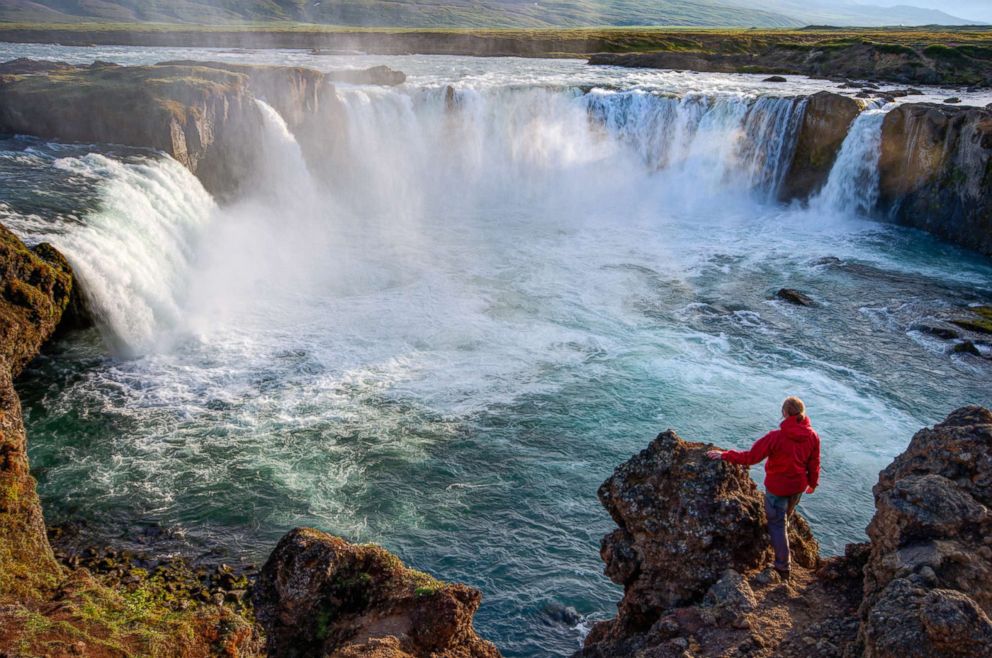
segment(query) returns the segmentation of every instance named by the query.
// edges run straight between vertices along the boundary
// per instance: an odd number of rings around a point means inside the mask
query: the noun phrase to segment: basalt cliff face
[[[120,144],[162,150],[190,169],[210,192],[222,198],[234,197],[239,189],[251,183],[258,170],[259,146],[263,117],[255,100],[264,100],[274,107],[296,135],[308,156],[315,156],[317,143],[333,141],[337,102],[332,80],[377,84],[400,84],[406,76],[385,67],[327,74],[307,68],[180,61],[147,66],[119,66],[99,61],[90,66],[51,65],[40,67],[30,60],[19,60],[6,64],[0,77],[0,131],[68,141]]]
[[[37,353],[42,345],[55,330],[70,300],[73,282],[71,269],[61,256],[46,244],[32,251],[5,228],[0,225],[0,601],[37,598],[44,587],[52,584],[60,572],[46,537],[44,523],[34,481],[29,474],[25,434],[19,402],[11,381]]]
[[[989,505],[992,501],[992,412],[977,406],[955,410],[943,423],[919,432],[902,455],[883,471],[874,490],[877,511],[868,529],[870,543],[849,545],[845,556],[820,560],[806,522],[797,514],[789,531],[794,554],[793,578],[784,583],[770,568],[760,493],[743,468],[705,459],[706,445],[685,442],[670,431],[659,436],[647,449],[619,467],[598,493],[602,502],[620,528],[603,538],[602,553],[608,576],[625,587],[616,619],[597,624],[576,656],[586,658],[719,656],[917,658],[992,655],[992,554]]]
[[[908,104],[894,109],[886,115],[882,128],[882,147],[879,165],[880,181],[880,212],[899,223],[924,230],[946,240],[992,255],[992,112],[987,109],[956,107],[932,104]]]

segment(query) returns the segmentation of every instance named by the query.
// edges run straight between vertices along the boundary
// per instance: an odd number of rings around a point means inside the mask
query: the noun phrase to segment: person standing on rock
[[[754,465],[767,459],[765,466],[765,507],[771,541],[775,554],[774,569],[787,578],[790,570],[790,554],[788,538],[788,521],[798,504],[803,493],[812,494],[818,485],[820,470],[820,439],[806,414],[804,402],[796,397],[787,397],[782,406],[783,419],[779,429],[770,432],[756,442],[749,451],[715,450],[707,451],[707,457],[746,466]]]

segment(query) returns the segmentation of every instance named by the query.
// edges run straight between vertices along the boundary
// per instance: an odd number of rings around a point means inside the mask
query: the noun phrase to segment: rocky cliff
[[[61,256],[46,244],[33,252],[4,227],[0,226],[0,603],[16,599],[36,599],[58,579],[60,571],[46,538],[44,524],[33,478],[29,474],[25,435],[19,402],[11,381],[38,352],[42,345],[55,330],[70,299],[73,281],[71,269]]]
[[[879,218],[926,231],[942,239],[992,256],[992,110],[947,104],[905,103],[890,110],[883,120],[879,163],[879,194],[875,213]],[[862,110],[862,104],[856,99],[829,92],[820,92],[809,97],[796,139],[796,147],[780,189],[781,200],[809,200],[825,183],[851,125]]]
[[[867,529],[871,542],[864,580],[864,597],[860,610],[861,624],[857,644],[850,648],[847,655],[871,658],[909,658],[929,656],[992,656],[992,431],[992,412],[979,406],[957,409],[944,422],[916,434],[905,452],[882,472],[873,490],[877,511]]]
[[[862,104],[850,97],[830,92],[818,92],[808,98],[797,136],[794,154],[780,189],[780,195],[783,200],[807,199],[823,186],[851,125],[862,110]]]
[[[99,62],[89,66],[40,66],[29,60],[19,60],[5,64],[0,80],[0,132],[25,134],[67,141],[114,143],[165,151],[196,174],[210,192],[223,198],[233,196],[242,185],[250,185],[260,152],[258,146],[263,120],[255,99],[265,100],[279,112],[310,156],[316,153],[317,136],[331,136],[336,102],[332,79],[342,78],[351,83],[400,84],[406,76],[381,66],[364,71],[322,73],[307,68],[182,61],[146,66],[121,66]]]
[[[992,255],[992,110],[931,104],[906,104],[889,111],[884,120],[882,130],[882,147],[879,165],[880,181],[880,213],[900,223],[927,231],[943,239]]]
[[[166,585],[152,578],[139,579],[127,588],[109,588],[87,570],[68,568],[57,561],[47,538],[41,506],[29,469],[26,440],[20,405],[12,381],[66,319],[76,324],[78,318],[65,318],[65,311],[76,303],[73,273],[63,256],[46,243],[30,249],[4,227],[0,226],[0,656],[53,656],[78,655],[97,656],[172,655],[176,656],[253,655],[256,641],[251,624],[229,607],[176,600]]]
[[[789,531],[795,559],[791,581],[782,583],[769,565],[760,495],[742,467],[705,460],[706,445],[685,442],[670,431],[662,434],[644,451],[621,466],[600,489],[600,500],[620,527],[603,539],[602,552],[607,575],[625,587],[616,618],[594,626],[578,658],[720,656],[918,658],[992,655],[992,555],[989,506],[992,502],[992,412],[976,406],[956,410],[943,423],[917,433],[906,451],[884,470],[875,489],[876,513],[868,529],[870,543],[850,545],[843,557],[820,560],[807,524],[797,515]]]

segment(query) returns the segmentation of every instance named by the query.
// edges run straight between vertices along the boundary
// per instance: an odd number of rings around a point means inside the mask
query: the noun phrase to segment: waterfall
[[[261,159],[261,181],[249,195],[269,194],[283,201],[297,201],[310,199],[313,194],[313,182],[301,148],[295,137],[278,111],[262,100],[255,100],[262,116],[263,124],[263,133],[260,137]]]
[[[618,92],[594,91],[586,96],[590,114],[612,134],[635,150],[648,167],[681,175],[696,185],[715,190],[727,186],[754,190],[769,200],[774,198],[785,174],[795,146],[797,133],[806,105],[805,98],[763,96],[690,94],[683,97],[663,96],[640,91]]]
[[[38,237],[50,239],[66,256],[72,265],[107,343],[119,354],[129,356],[152,350],[161,331],[175,328],[181,320],[181,306],[190,283],[189,274],[197,243],[215,208],[213,200],[200,183],[184,166],[165,156],[125,162],[94,154],[57,160],[55,166],[82,178],[98,181],[98,208],[86,216],[80,228]]]
[[[668,96],[644,92],[514,87],[487,89],[341,87],[338,92],[343,109],[341,138],[324,154],[334,166],[317,168],[325,177],[316,179],[287,123],[270,105],[258,100],[264,132],[257,137],[263,169],[243,198],[219,210],[197,180],[177,163],[165,157],[122,161],[95,154],[60,160],[60,167],[99,182],[99,206],[79,228],[51,238],[77,269],[109,344],[122,356],[168,348],[174,336],[211,330],[220,316],[236,318],[252,312],[261,293],[275,300],[334,289],[355,291],[382,284],[400,285],[437,264],[423,257],[437,238],[430,230],[468,231],[464,217],[490,216],[506,223],[523,216],[546,223],[550,232],[593,218],[656,221],[660,210],[680,205],[705,218],[724,210],[732,193],[749,203],[773,201],[792,156],[806,99],[729,93]],[[877,160],[881,112],[867,111],[854,123],[827,184],[812,204],[838,212],[867,212],[877,198]]]
[[[879,188],[879,176],[878,165],[880,154],[882,123],[886,113],[879,109],[869,109],[861,113],[851,125],[824,187],[810,202],[810,208],[829,213],[860,214],[866,215],[872,212],[878,200]]]

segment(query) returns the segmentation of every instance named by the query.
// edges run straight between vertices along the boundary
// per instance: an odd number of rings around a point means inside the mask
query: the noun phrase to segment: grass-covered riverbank
[[[446,29],[358,28],[289,23],[268,23],[215,26],[195,26],[171,24],[97,23],[50,24],[12,23],[0,25],[0,41],[88,46],[118,45],[160,47],[284,48],[306,49],[323,54],[359,52],[390,55],[414,54],[439,55],[592,58],[590,63],[636,67],[678,69],[713,72],[795,74],[826,78],[848,78],[892,81],[904,84],[992,85],[992,28],[968,27],[841,29],[826,27],[791,29],[602,28],[570,29]]]
[[[466,55],[583,56],[599,53],[693,52],[707,54],[754,54],[774,46],[797,48],[838,48],[865,42],[889,47],[882,51],[894,52],[938,46],[970,56],[992,57],[992,28],[972,27],[884,28],[840,29],[827,27],[794,29],[609,28],[555,29],[460,29],[362,28],[293,23],[256,23],[236,25],[185,25],[161,23],[0,23],[0,40],[14,42],[43,42],[76,45],[212,46],[228,47],[353,49],[377,53],[459,54]]]

